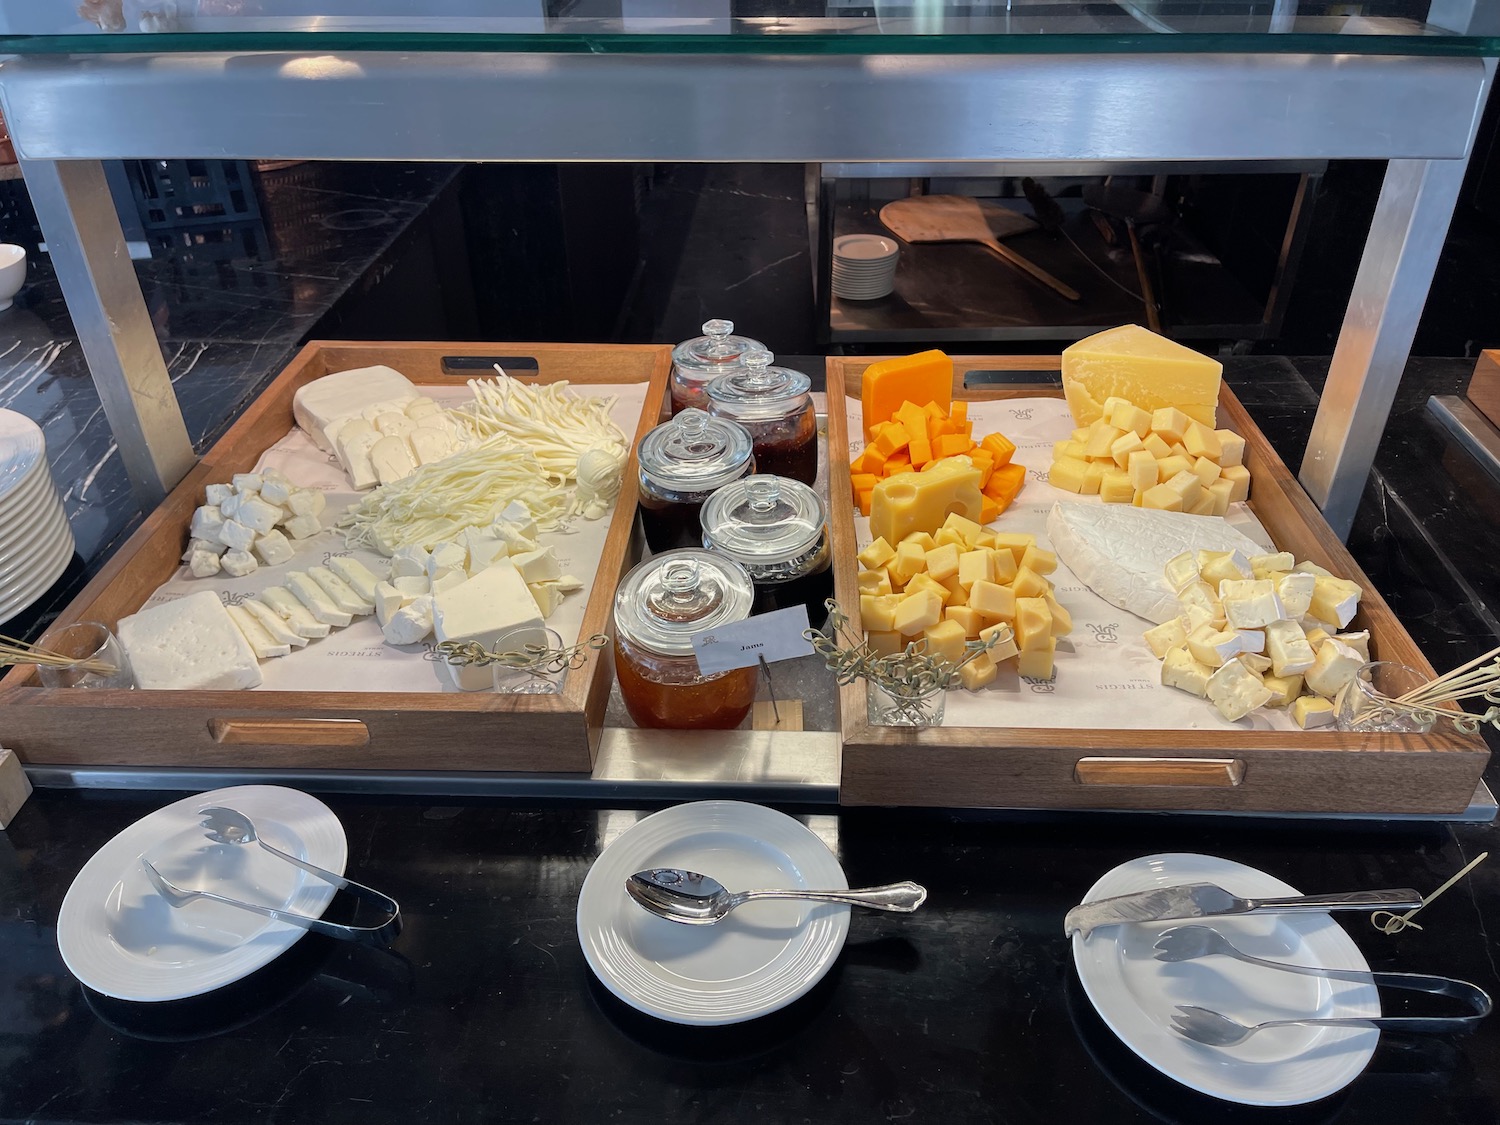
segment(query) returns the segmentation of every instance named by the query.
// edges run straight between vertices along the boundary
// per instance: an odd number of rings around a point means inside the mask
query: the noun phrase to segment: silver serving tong
[[[236,899],[210,891],[178,887],[161,874],[148,859],[142,858],[142,863],[154,887],[172,907],[177,908],[199,898],[234,907],[336,939],[354,941],[381,947],[389,946],[401,931],[400,907],[393,898],[286,853],[270,845],[258,836],[253,821],[243,813],[226,807],[211,806],[200,810],[207,837],[215,842],[236,845],[254,843],[267,852],[379,908],[388,915],[387,919],[376,926],[356,926],[341,924]]]

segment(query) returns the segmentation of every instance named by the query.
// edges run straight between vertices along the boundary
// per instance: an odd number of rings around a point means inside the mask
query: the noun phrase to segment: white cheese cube
[[[229,497],[222,501],[219,507],[222,517],[227,520],[233,518],[237,513],[240,505],[246,497],[233,492]]]
[[[1347,684],[1352,680],[1365,661],[1358,652],[1334,639],[1328,639],[1318,647],[1314,665],[1304,673],[1304,682],[1311,691],[1331,699]]]
[[[374,603],[364,599],[346,582],[326,566],[312,566],[306,572],[324,591],[339,609],[352,615],[368,615],[374,612]]]
[[[451,542],[440,542],[435,544],[427,562],[427,574],[430,579],[452,571],[464,572],[467,564],[467,551],[462,544]]]
[[[263,479],[259,473],[235,473],[230,480],[234,491],[241,494],[254,492],[258,493],[262,487]]]
[[[1195,660],[1186,648],[1173,648],[1166,653],[1162,667],[1162,683],[1202,698],[1206,698],[1208,682],[1213,673],[1213,669]]]
[[[424,575],[404,575],[393,577],[390,581],[403,595],[404,603],[431,593],[431,581]]]
[[[257,533],[254,528],[245,525],[232,518],[225,521],[220,529],[218,537],[220,541],[233,550],[248,551],[254,543]]]
[[[214,541],[219,541],[219,536],[225,521],[221,508],[214,504],[205,504],[194,510],[190,523],[189,533],[192,538]]]
[[[451,589],[467,581],[470,576],[465,570],[450,570],[442,571],[429,580],[430,591],[434,596],[445,590]]]
[[[426,465],[441,461],[456,451],[454,443],[446,432],[435,427],[420,425],[413,428],[406,436],[413,454],[420,465]]]
[[[186,561],[190,571],[195,577],[202,578],[210,577],[220,572],[222,564],[218,553],[214,551],[200,550],[194,550]]]
[[[1185,551],[1168,560],[1163,569],[1168,585],[1175,593],[1194,582],[1200,577],[1195,554],[1189,551]]]
[[[1188,650],[1195,660],[1212,668],[1219,668],[1241,650],[1241,642],[1238,634],[1232,631],[1216,629],[1212,624],[1206,624],[1193,631],[1187,638]]]
[[[348,584],[363,601],[374,604],[376,586],[381,580],[357,559],[347,556],[333,556],[328,561],[328,567]]]
[[[1291,572],[1280,575],[1275,581],[1276,590],[1286,616],[1293,619],[1299,619],[1307,615],[1314,591],[1316,578],[1313,574],[1301,572]]]
[[[1264,678],[1265,674],[1271,671],[1271,661],[1265,656],[1255,652],[1242,652],[1234,658],[1256,673]]]
[[[498,559],[506,558],[509,554],[509,545],[490,531],[471,527],[464,532],[464,545],[467,551],[467,570],[470,575],[491,565]]]
[[[1235,632],[1239,639],[1240,649],[1240,654],[1263,654],[1265,650],[1265,636],[1263,631],[1259,629],[1236,629]]]
[[[1313,617],[1341,629],[1348,625],[1357,611],[1363,588],[1354,582],[1333,577],[1316,576],[1313,595],[1307,612]]]
[[[275,505],[284,507],[295,489],[285,478],[276,479],[267,477],[263,482],[260,493],[261,499]]]
[[[251,528],[258,534],[264,534],[272,530],[284,518],[286,513],[280,506],[269,503],[257,495],[246,499],[239,505],[234,518],[236,522]]]
[[[563,574],[558,580],[556,584],[559,590],[565,594],[581,591],[584,587],[583,581],[572,575]],[[1057,616],[1054,611],[1054,618]]]
[[[254,653],[215,592],[207,590],[148,608],[120,620],[117,633],[127,653],[140,689],[167,689],[229,690],[255,687],[263,682]]]
[[[1185,644],[1188,633],[1181,618],[1174,618],[1145,631],[1143,636],[1154,655],[1163,659],[1168,650]]]
[[[1249,561],[1255,578],[1260,579],[1267,579],[1278,573],[1291,571],[1295,565],[1295,557],[1289,552],[1281,552],[1251,556]]]
[[[295,539],[304,539],[312,537],[322,530],[318,517],[314,515],[297,515],[285,521],[283,525],[285,532]]]
[[[382,630],[387,642],[393,645],[406,645],[419,643],[431,633],[433,628],[433,600],[431,596],[424,595],[397,610]]]
[[[294,549],[281,531],[273,530],[258,537],[254,544],[253,551],[265,565],[274,566],[287,562],[294,556]]]
[[[268,659],[288,655],[290,651],[290,645],[277,643],[266,629],[241,605],[231,604],[225,607],[232,620],[249,644],[257,659]]]
[[[528,588],[532,594],[544,618],[549,618],[563,599],[561,591],[557,589],[555,582],[549,581],[544,581],[537,583],[528,583]]]
[[[373,404],[395,403],[404,404],[419,396],[414,385],[397,371],[385,366],[374,366],[326,375],[300,387],[293,398],[293,413],[297,424],[326,452],[334,452],[324,433],[330,424],[361,413]]]
[[[1228,625],[1236,629],[1259,629],[1272,621],[1279,620],[1286,616],[1275,591],[1274,583],[1270,580],[1226,580],[1220,583],[1219,594]]]
[[[1265,651],[1271,660],[1274,674],[1281,677],[1304,673],[1314,665],[1315,654],[1298,622],[1287,620],[1280,620],[1267,625],[1264,630],[1266,645]]]
[[[1370,659],[1370,634],[1368,630],[1350,633],[1336,634],[1332,639],[1344,644],[1358,652],[1367,663]]]
[[[1196,608],[1208,614],[1208,620],[1213,623],[1221,623],[1226,620],[1222,604],[1214,590],[1205,582],[1200,580],[1190,584],[1178,593],[1178,603],[1184,611]]]
[[[405,598],[400,590],[387,580],[377,583],[374,593],[375,614],[377,621],[384,631],[394,613],[412,600]]]
[[[255,571],[259,565],[255,557],[249,551],[231,548],[220,558],[220,564],[224,573],[234,577],[243,577]]]
[[[262,484],[262,492],[266,485],[273,482],[284,484],[289,483],[288,478],[278,468],[271,467],[261,470]]]
[[[190,538],[188,545],[180,559],[185,563],[189,563],[193,554],[200,551],[210,552],[217,556],[222,554],[226,548],[216,540],[208,540],[196,538]]]
[[[256,621],[275,642],[293,647],[303,647],[308,643],[308,639],[297,632],[277,613],[267,605],[256,598],[249,598],[240,604]]]
[[[1333,704],[1330,700],[1316,696],[1305,695],[1293,700],[1289,710],[1295,722],[1304,729],[1314,729],[1334,725],[1335,720]]]
[[[1225,623],[1222,615],[1216,618],[1208,611],[1197,605],[1184,606],[1180,615],[1175,620],[1181,621],[1185,634],[1190,634],[1204,624],[1220,625]]]
[[[263,589],[257,597],[285,620],[291,629],[303,638],[314,639],[328,636],[331,630],[330,625],[315,618],[306,605],[288,588],[281,586],[274,586]]]
[[[1201,578],[1216,590],[1224,580],[1243,580],[1253,578],[1253,571],[1248,558],[1238,550],[1226,551],[1213,551],[1199,550],[1197,554],[1197,562]]]
[[[234,494],[232,485],[219,483],[206,485],[205,498],[206,504],[213,506],[219,506]]]
[[[535,539],[538,532],[537,526],[530,509],[520,501],[511,501],[493,521],[497,526],[502,523],[508,524],[528,538]]]
[[[370,449],[369,454],[371,465],[381,485],[388,485],[403,479],[416,469],[416,461],[409,446],[403,436],[382,436]]]
[[[1263,686],[1270,692],[1272,697],[1267,703],[1267,707],[1277,709],[1288,708],[1300,696],[1304,682],[1300,675],[1280,677],[1273,675],[1264,675],[1262,679]]]
[[[561,570],[553,547],[547,546],[536,550],[510,556],[510,560],[528,584],[557,579],[561,577]]]
[[[351,623],[353,614],[342,610],[315,579],[305,572],[295,571],[288,574],[286,581],[288,587],[296,597],[317,620],[329,626],[344,627]]]
[[[427,577],[430,553],[419,545],[408,545],[397,548],[391,557],[391,577],[414,576]]]
[[[1214,673],[1207,684],[1207,696],[1226,719],[1236,721],[1269,702],[1273,694],[1263,685],[1260,677],[1239,661],[1230,661]]]
[[[503,640],[508,648],[519,648],[526,643],[545,643],[545,633],[541,611],[518,570],[508,566],[495,566],[482,571],[457,586],[434,595],[433,627],[439,641],[476,641],[492,650]]]
[[[285,504],[288,511],[296,516],[319,516],[326,507],[326,496],[320,491],[315,489],[299,488],[291,491]]]

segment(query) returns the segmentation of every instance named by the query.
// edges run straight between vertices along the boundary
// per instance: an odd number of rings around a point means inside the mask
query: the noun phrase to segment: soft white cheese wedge
[[[342,611],[361,616],[374,614],[374,603],[364,599],[346,582],[326,566],[312,566],[305,573],[315,581]]]
[[[242,605],[230,604],[225,607],[235,625],[243,635],[258,659],[268,659],[284,656],[290,654],[290,645],[277,643],[266,629]]]
[[[1281,620],[1268,624],[1263,630],[1266,640],[1265,653],[1271,660],[1274,674],[1283,677],[1304,673],[1314,665],[1315,653],[1299,623],[1291,620]]]
[[[1370,634],[1368,630],[1358,632],[1335,634],[1333,639],[1348,646],[1358,652],[1365,661],[1370,661]]]
[[[1185,644],[1188,632],[1182,619],[1176,618],[1153,627],[1144,632],[1143,637],[1155,656],[1162,659],[1168,650]]]
[[[1214,670],[1196,660],[1186,648],[1173,648],[1166,653],[1162,667],[1162,683],[1202,698],[1206,697],[1208,682]]]
[[[1230,661],[1214,673],[1207,684],[1207,695],[1225,719],[1236,721],[1268,703],[1272,697],[1272,693],[1266,689],[1259,676],[1239,661]]]
[[[230,690],[257,687],[262,681],[255,654],[215,592],[207,590],[148,608],[120,620],[117,633],[129,657],[139,689]]]
[[[1270,579],[1226,580],[1220,582],[1219,593],[1229,627],[1242,630],[1262,628],[1272,621],[1279,620],[1286,616]]]
[[[1281,552],[1252,556],[1249,561],[1255,578],[1264,579],[1269,578],[1278,573],[1291,571],[1295,565],[1295,557],[1289,552]]]
[[[287,575],[287,586],[295,596],[317,620],[329,626],[344,627],[351,623],[354,614],[341,609],[317,581],[306,572],[294,571]]]
[[[533,551],[511,555],[510,560],[528,584],[532,584],[560,579],[561,575],[560,567],[553,547],[547,546]]]
[[[1329,699],[1311,695],[1305,695],[1293,700],[1290,707],[1290,712],[1295,722],[1304,729],[1312,729],[1334,725],[1335,720],[1333,704]]]
[[[1362,595],[1362,588],[1354,582],[1333,577],[1317,575],[1314,581],[1314,593],[1307,611],[1310,616],[1341,629],[1348,625],[1355,615]]]
[[[1274,580],[1276,590],[1286,616],[1293,619],[1299,619],[1307,615],[1314,591],[1316,578],[1313,574],[1298,572],[1283,573]]]
[[[1310,690],[1330,699],[1337,695],[1338,691],[1351,681],[1365,661],[1357,651],[1333,638],[1323,642],[1318,648],[1313,666],[1304,673],[1304,682]]]
[[[464,572],[467,564],[467,551],[463,544],[453,542],[440,542],[435,544],[427,561],[427,576],[431,579],[452,571]]]
[[[297,634],[308,639],[316,639],[328,636],[331,630],[330,624],[318,620],[301,600],[287,587],[274,586],[261,590],[257,597],[284,619]]]
[[[375,590],[381,579],[358,560],[348,556],[333,556],[328,561],[328,567],[348,584],[363,601],[373,604],[375,600]]]
[[[401,575],[390,580],[392,584],[401,592],[405,603],[431,593],[431,581],[424,575]]]
[[[1198,550],[1197,555],[1197,563],[1201,578],[1216,589],[1225,581],[1253,579],[1253,572],[1248,556],[1243,552],[1236,549],[1227,551],[1214,551]]]
[[[414,385],[397,371],[385,366],[374,366],[330,374],[307,383],[295,393],[292,412],[297,423],[325,453],[334,451],[325,432],[331,425],[348,418],[363,415],[368,408],[395,404],[398,409],[419,396]]]
[[[297,632],[275,611],[257,598],[249,598],[240,604],[272,638],[277,643],[295,647],[303,647],[308,643],[308,639]]]
[[[467,571],[471,575],[494,564],[497,560],[507,558],[509,554],[509,544],[488,530],[471,527],[465,530],[463,541],[468,556]]]
[[[1164,567],[1164,575],[1170,588],[1175,592],[1198,580],[1200,576],[1194,552],[1185,551],[1168,560]]]
[[[1189,635],[1187,641],[1188,650],[1195,660],[1212,668],[1219,668],[1241,650],[1240,636],[1234,631],[1216,629],[1212,624],[1204,624]]]

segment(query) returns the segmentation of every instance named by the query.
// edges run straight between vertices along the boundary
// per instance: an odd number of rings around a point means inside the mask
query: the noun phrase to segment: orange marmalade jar
[[[639,727],[687,729],[733,729],[744,720],[754,701],[758,668],[753,667],[706,675],[699,670],[692,637],[745,619],[750,613],[755,591],[748,573],[738,562],[700,549],[677,549],[658,554],[629,571],[618,587],[614,605],[615,667],[624,704]]]

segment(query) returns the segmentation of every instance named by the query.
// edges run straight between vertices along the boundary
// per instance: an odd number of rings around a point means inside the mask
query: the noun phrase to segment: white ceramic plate
[[[848,885],[840,865],[824,843],[797,820],[761,806],[728,800],[677,805],[643,819],[614,840],[595,861],[581,889],[577,915],[578,935],[587,962],[606,988],[626,1003],[655,1017],[683,1024],[720,1025],[748,1020],[780,1009],[808,992],[825,974],[842,949],[848,930],[849,906],[772,900],[746,904],[713,926],[685,926],[651,915],[629,897],[624,884],[629,874],[652,867],[680,867],[710,875],[731,890],[770,888],[844,889]]]
[[[340,821],[321,801],[298,790],[250,784],[187,797],[144,817],[107,842],[80,871],[64,899],[58,922],[58,940],[64,962],[82,983],[108,996],[135,1001],[167,1001],[202,994],[242,978],[264,966],[295,943],[307,931],[229,906],[198,900],[174,909],[150,885],[140,859],[150,859],[167,878],[182,887],[214,890],[241,899],[314,916],[321,914],[336,893],[331,885],[252,845],[215,844],[204,836],[199,810],[212,804],[236,808],[249,816],[269,844],[341,875],[347,859],[347,843]]]
[[[1215,1048],[1188,1041],[1171,1028],[1174,1006],[1194,1003],[1251,1024],[1278,1018],[1376,1016],[1381,1010],[1374,984],[1336,982],[1277,971],[1219,956],[1174,964],[1156,961],[1152,947],[1159,933],[1183,921],[1101,927],[1085,938],[1073,935],[1074,958],[1085,991],[1107,1025],[1140,1057],[1172,1078],[1202,1093],[1248,1105],[1281,1106],[1310,1102],[1337,1092],[1365,1070],[1380,1035],[1376,1029],[1291,1026],[1260,1031],[1234,1047]],[[1202,920],[1251,955],[1310,966],[1368,971],[1367,963],[1347,933],[1326,913],[1217,918]],[[1212,882],[1241,897],[1294,896],[1300,891],[1255,868],[1211,856],[1173,853],[1143,857],[1110,870],[1084,895],[1084,902],[1175,884]]]
[[[893,240],[882,236],[859,234],[837,237],[833,243],[833,254],[836,262],[841,259],[847,261],[878,261],[899,255],[899,245]]]
[[[30,418],[11,410],[0,409],[0,497],[4,497],[34,470],[42,460],[45,443],[41,429]]]
[[[0,586],[8,581],[20,577],[45,565],[43,560],[51,557],[63,541],[70,538],[70,530],[66,520],[58,512],[38,521],[38,526],[33,530],[25,544],[5,544],[0,541]]]
[[[69,533],[58,545],[53,553],[38,561],[36,569],[28,573],[26,578],[17,580],[0,589],[0,624],[4,623],[41,597],[66,570],[73,557],[75,543]]]
[[[0,498],[0,524],[7,525],[25,521],[35,510],[48,502],[48,493],[53,491],[50,473],[33,471],[24,478],[16,482],[13,487]]]

